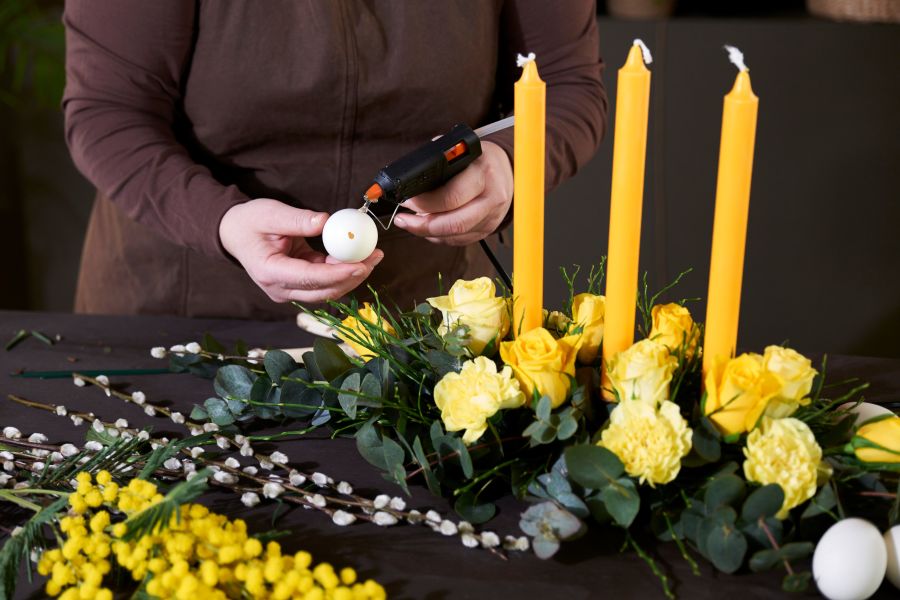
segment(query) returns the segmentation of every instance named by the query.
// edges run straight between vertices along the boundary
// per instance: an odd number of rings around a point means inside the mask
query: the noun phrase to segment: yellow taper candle
[[[726,46],[731,60],[739,69],[733,88],[725,97],[722,124],[711,256],[704,345],[703,369],[706,373],[718,357],[729,358],[734,355],[737,339],[742,279],[758,106],[758,97],[752,92],[750,77],[742,55],[736,48]]]
[[[514,236],[513,291],[514,298],[513,325],[514,334],[524,333],[542,325],[543,298],[544,226],[545,112],[546,84],[540,77],[532,53],[527,57],[519,57],[519,65],[524,69],[521,77],[514,87],[514,108],[515,114],[514,137]]]
[[[643,193],[651,75],[644,63],[652,61],[649,52],[641,40],[635,40],[624,65],[618,70],[611,192],[603,354],[604,365],[602,369],[604,397],[611,400],[605,366],[613,356],[631,346],[634,338]]]

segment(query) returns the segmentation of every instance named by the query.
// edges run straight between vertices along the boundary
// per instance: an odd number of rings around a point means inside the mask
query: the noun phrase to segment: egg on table
[[[816,545],[812,563],[812,569],[815,582],[822,595],[832,600],[863,600],[874,594],[880,586],[885,576],[887,565],[887,552],[885,542],[880,531],[870,522],[857,518],[848,518],[840,521],[830,527]]]
[[[329,217],[324,226],[322,237],[324,246],[329,255],[344,263],[359,262],[369,257],[375,248],[378,240],[378,231],[373,219],[366,212],[359,209],[348,208],[336,212]]]
[[[888,580],[896,587],[900,590],[900,525],[896,525],[884,533],[884,541],[886,546],[887,556],[887,566],[886,575]]]

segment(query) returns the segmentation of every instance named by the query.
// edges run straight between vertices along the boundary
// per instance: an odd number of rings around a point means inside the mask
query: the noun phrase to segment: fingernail
[[[406,226],[407,223],[405,218],[401,216],[397,216],[394,220],[394,224],[398,226],[402,227]]]
[[[358,269],[354,271],[353,270],[352,277],[358,277],[362,276],[365,272],[365,270],[363,269]]]
[[[323,223],[326,219],[326,215],[322,214],[319,214],[312,218],[312,225],[317,226]]]

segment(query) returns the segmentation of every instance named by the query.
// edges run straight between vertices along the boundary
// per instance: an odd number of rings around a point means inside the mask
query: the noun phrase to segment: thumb
[[[260,207],[262,211],[261,223],[266,233],[298,237],[313,237],[321,234],[328,217],[327,213],[295,208],[281,202],[273,200]]]

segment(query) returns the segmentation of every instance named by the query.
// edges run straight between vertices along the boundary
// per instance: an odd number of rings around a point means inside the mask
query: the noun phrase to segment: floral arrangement
[[[173,457],[189,448],[182,440],[164,447],[145,435],[128,435],[127,424],[116,427],[93,428],[83,451],[68,443],[51,450],[40,433],[23,440],[13,427],[4,428],[2,484],[28,472],[31,478],[0,492],[0,498],[36,513],[23,527],[17,527],[0,552],[0,597],[12,597],[16,575],[22,562],[31,569],[29,558],[37,563],[37,573],[47,578],[45,593],[66,600],[82,598],[113,599],[113,584],[121,585],[122,573],[136,585],[138,598],[302,598],[319,599],[386,598],[385,590],[373,580],[360,581],[352,568],[335,569],[324,561],[313,566],[311,554],[303,551],[285,555],[274,537],[284,532],[251,536],[244,521],[210,512],[204,505],[190,502],[206,489],[208,481],[222,485],[230,483],[228,474],[212,465],[199,471],[193,470],[164,495],[151,476],[175,479],[183,464]],[[105,445],[97,441],[114,432],[114,440]],[[204,443],[204,438],[188,438],[188,443]],[[157,446],[146,453],[141,448],[150,444]],[[65,417],[66,410],[54,411]]]
[[[201,372],[214,366],[217,396],[196,407],[190,418],[236,429],[255,419],[308,421],[311,427],[330,426],[336,435],[352,435],[362,456],[404,491],[412,480],[422,481],[434,494],[449,498],[466,524],[487,523],[497,511],[492,500],[509,492],[532,503],[519,521],[538,557],[552,557],[562,542],[580,536],[590,521],[620,528],[626,543],[649,564],[669,595],[672,583],[638,541],[649,536],[674,543],[697,573],[696,553],[722,571],[785,569],[784,589],[805,590],[812,575],[791,565],[809,556],[827,523],[849,514],[872,515],[886,524],[898,522],[899,416],[858,423],[854,412],[866,384],[825,384],[824,369],[790,348],[775,346],[719,362],[703,377],[701,331],[683,302],[656,303],[671,286],[651,296],[645,281],[639,300],[641,339],[600,367],[604,325],[603,264],[587,276],[587,292],[575,293],[577,275],[564,272],[570,292],[563,310],[546,312],[543,327],[514,335],[510,317],[512,299],[487,278],[455,282],[447,293],[406,312],[375,303],[334,303],[338,317],[325,310],[306,312],[332,328],[337,340],[319,339],[299,362],[277,349],[232,361],[205,347],[194,353],[157,351],[172,358],[174,368]]]

